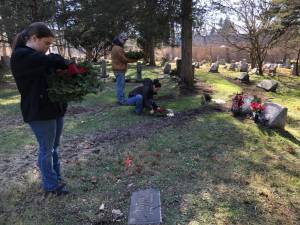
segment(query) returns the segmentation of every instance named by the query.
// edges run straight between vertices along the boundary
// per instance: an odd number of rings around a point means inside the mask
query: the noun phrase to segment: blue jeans
[[[130,105],[134,105],[136,106],[134,112],[138,114],[141,114],[143,110],[143,96],[139,94],[132,97],[129,97],[127,101],[127,104]]]
[[[125,73],[121,72],[117,72],[115,73],[116,79],[116,91],[117,99],[120,104],[126,104],[126,99],[124,91],[125,87]]]
[[[63,121],[63,117],[56,119],[52,120],[38,121],[28,122],[31,128],[37,139],[39,145],[38,164],[41,173],[43,186],[44,190],[48,191],[52,191],[56,189],[61,178],[59,157],[58,152],[58,148],[63,127],[64,122]]]

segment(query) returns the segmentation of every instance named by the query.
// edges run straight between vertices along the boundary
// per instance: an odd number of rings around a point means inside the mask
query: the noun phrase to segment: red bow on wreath
[[[75,64],[70,64],[67,69],[67,72],[69,75],[73,75],[85,73],[87,72],[87,69],[83,67],[80,67]]]

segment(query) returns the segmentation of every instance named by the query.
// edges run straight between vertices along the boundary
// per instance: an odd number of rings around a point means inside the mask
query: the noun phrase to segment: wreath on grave
[[[244,101],[245,95],[244,97],[243,93],[237,93],[232,100],[231,112],[232,112],[234,116],[237,116],[242,114],[242,106],[244,105]]]

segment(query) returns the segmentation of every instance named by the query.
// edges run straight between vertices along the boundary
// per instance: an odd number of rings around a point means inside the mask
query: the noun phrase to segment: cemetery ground
[[[66,116],[64,133],[61,148],[62,172],[71,190],[71,194],[66,196],[45,196],[40,187],[40,181],[36,163],[37,147],[30,129],[22,121],[19,110],[19,96],[10,76],[6,76],[6,81],[0,88],[0,138],[0,224],[27,224],[34,225],[61,224],[65,225],[76,224],[127,224],[127,219],[131,193],[136,190],[152,187],[160,189],[163,224],[172,225],[195,224],[299,224],[300,218],[300,88],[300,78],[284,73],[271,78],[280,82],[276,93],[266,92],[254,86],[258,81],[267,78],[250,74],[251,84],[242,84],[234,79],[239,73],[229,72],[221,68],[221,73],[215,74],[206,72],[209,68],[203,67],[194,73],[199,85],[198,93],[187,96],[180,95],[176,82],[168,77],[161,80],[163,86],[157,98],[158,104],[175,110],[175,118],[154,117],[147,115],[137,116],[132,113],[133,107],[116,105],[114,83],[110,80],[105,81],[104,90],[97,95],[90,95],[81,103],[71,104]],[[234,118],[229,111],[230,101],[234,94],[243,91],[252,94],[256,94],[263,99],[278,103],[288,108],[288,120],[285,130],[273,130],[257,125],[250,119]],[[203,104],[203,91],[211,94],[214,99],[226,100],[226,105],[220,106],[213,103]],[[143,77],[161,77],[162,68],[156,67],[143,71]],[[124,160],[129,154],[132,158],[132,164],[127,170],[124,165]],[[137,84],[133,83],[126,83],[126,93]],[[122,211],[123,215],[112,213],[113,209]],[[134,68],[127,73],[134,75]],[[104,209],[100,208],[104,203]]]

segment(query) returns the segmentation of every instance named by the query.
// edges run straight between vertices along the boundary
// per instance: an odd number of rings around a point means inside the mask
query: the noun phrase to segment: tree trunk
[[[38,5],[38,4],[36,0],[33,0],[32,3],[31,10],[32,8],[32,21],[39,21],[38,10],[39,12]]]
[[[182,36],[181,34],[182,44],[181,50],[182,56],[182,65],[181,78],[185,85],[189,89],[193,87],[193,79],[194,81],[192,70],[192,21],[193,23],[192,14],[192,0],[184,0],[186,1],[182,1],[181,10],[182,8]]]
[[[93,54],[94,56],[93,51],[92,49],[86,49],[86,60],[88,61],[92,61],[94,57]]]
[[[257,60],[257,64],[259,73],[259,75],[263,75],[263,62],[261,60]]]
[[[105,60],[107,59],[107,51],[105,47],[104,50],[102,51],[104,51],[103,55]]]
[[[67,43],[68,55],[69,59],[71,59],[72,58],[71,47],[69,43]]]
[[[2,45],[2,54],[5,58],[7,55],[7,49],[6,44],[3,40]]]
[[[300,53],[300,49],[298,49],[298,53],[295,66],[296,66],[296,75],[299,76],[299,65]]]
[[[176,22],[172,21],[170,27],[171,25],[170,32],[170,38],[171,54],[171,58],[169,59],[173,60],[175,57],[175,51],[174,49],[176,44],[175,35],[175,23]]]
[[[259,49],[259,45],[258,48],[256,50],[256,62],[258,67],[259,75],[263,75],[263,64],[264,60],[263,53],[262,54],[260,47]]]
[[[250,53],[251,67],[252,69],[256,67],[257,62],[256,61],[255,53],[252,51]]]
[[[149,54],[150,66],[156,66],[155,57],[155,49],[153,44],[153,40],[151,38],[149,45]]]
[[[227,63],[231,63],[231,59],[229,51],[229,49],[227,46],[225,49],[226,61]]]

